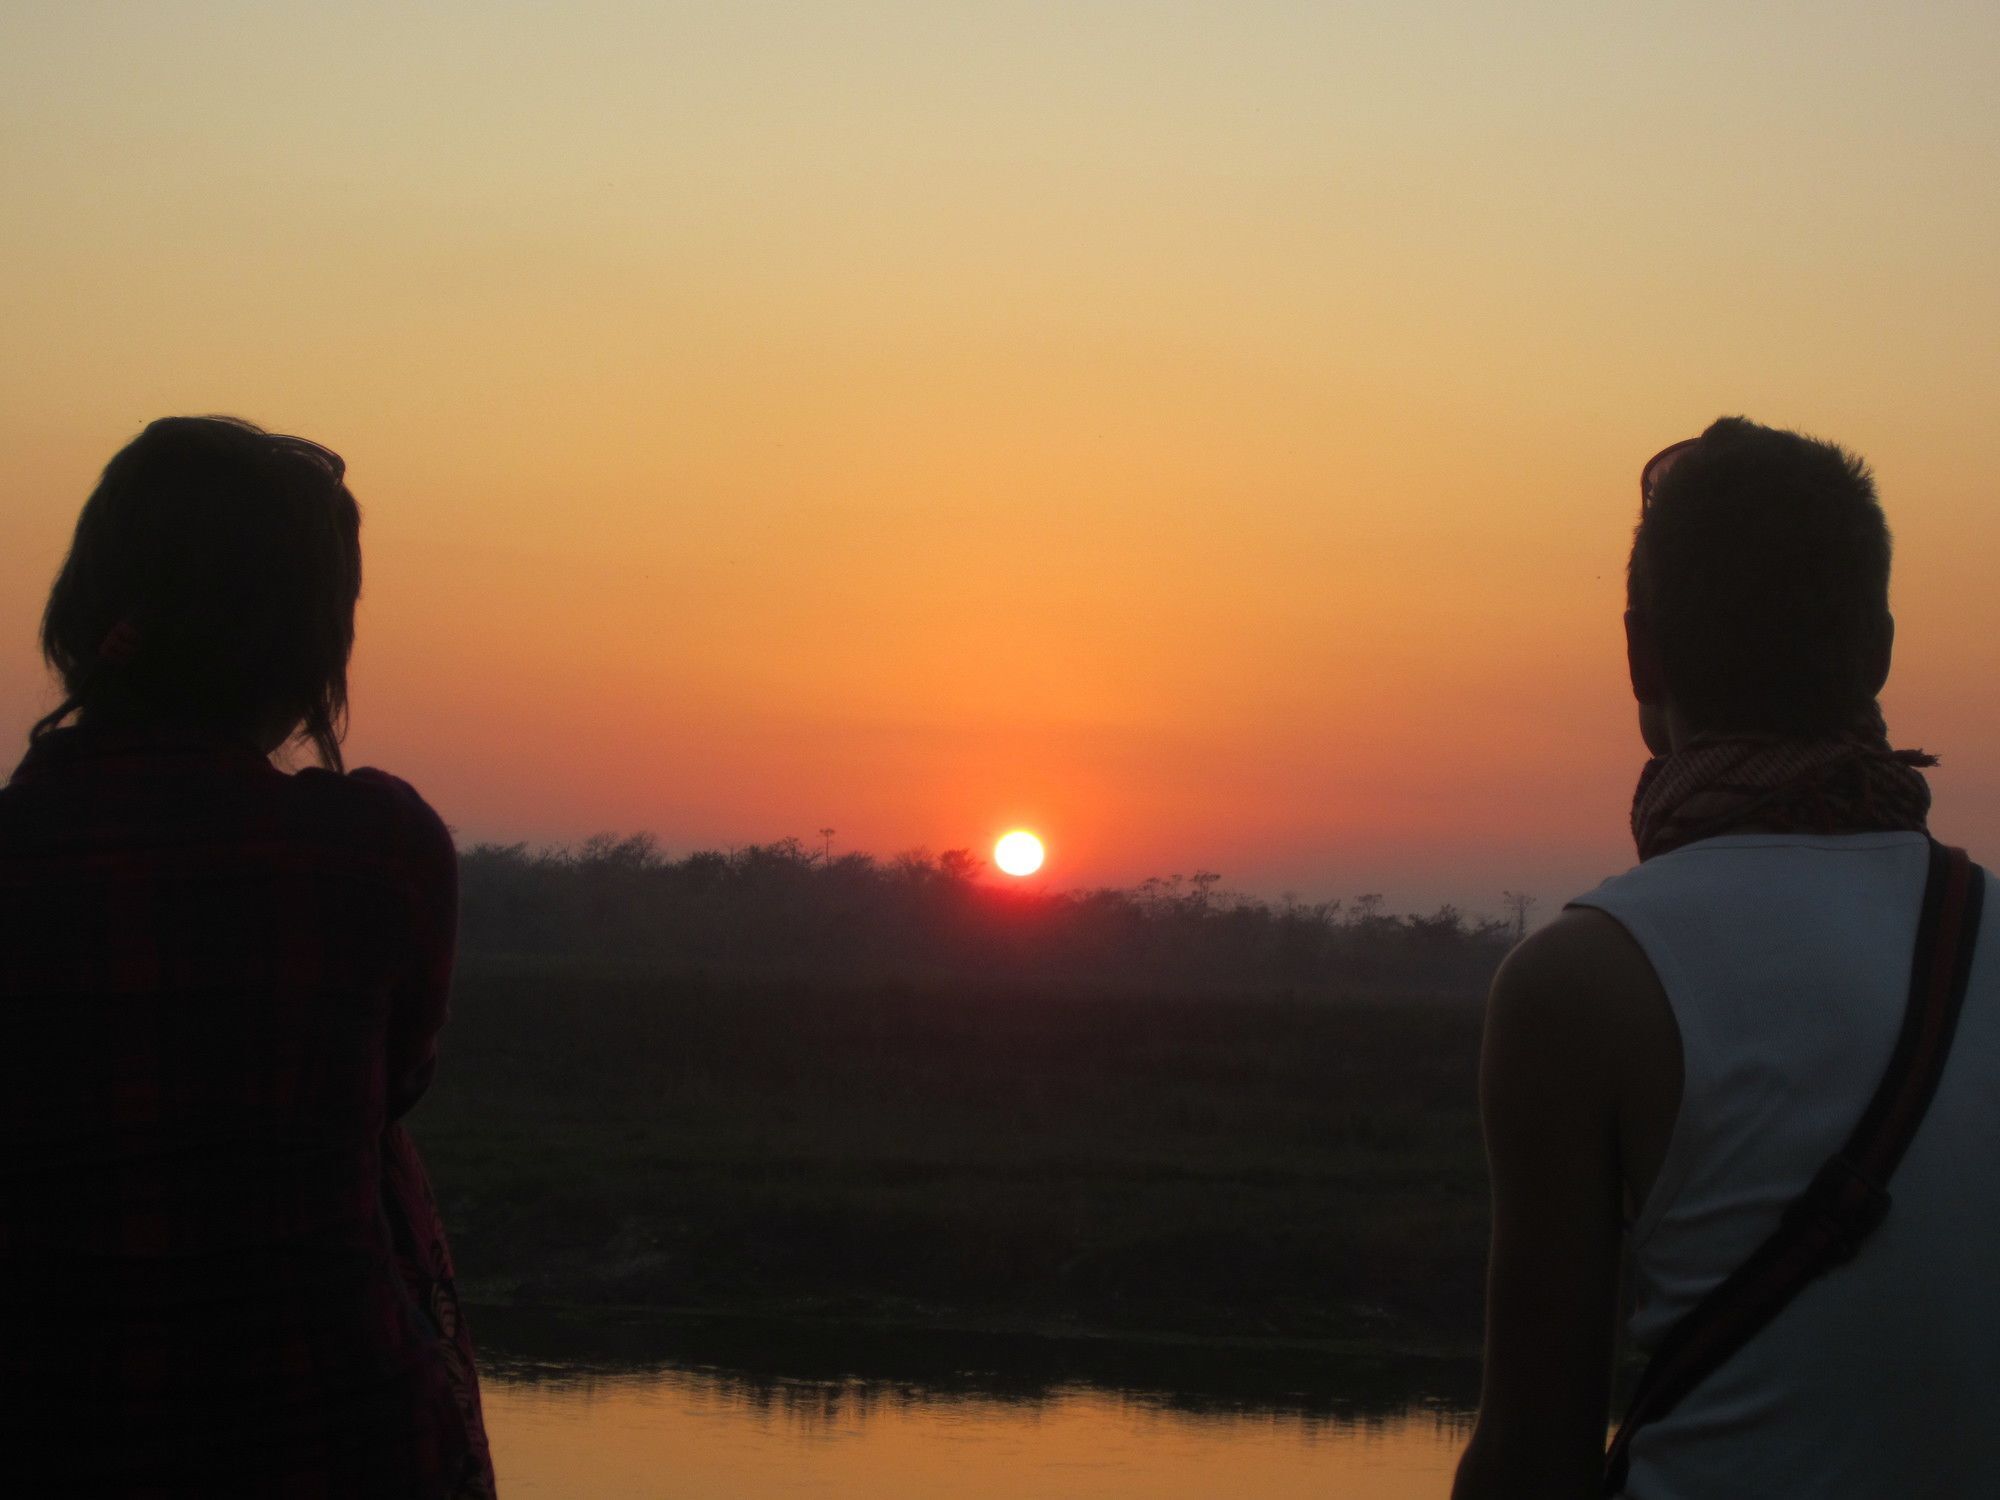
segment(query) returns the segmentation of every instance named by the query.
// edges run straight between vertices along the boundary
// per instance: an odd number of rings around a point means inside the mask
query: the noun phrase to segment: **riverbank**
[[[468,1307],[485,1371],[495,1379],[531,1382],[644,1378],[662,1371],[691,1370],[750,1386],[860,1386],[952,1397],[1035,1402],[1081,1387],[1130,1393],[1190,1411],[1261,1411],[1358,1417],[1406,1412],[1416,1397],[1431,1410],[1466,1413],[1476,1406],[1480,1368],[1473,1354],[1302,1341],[962,1328],[599,1307],[521,1307],[475,1304]]]
[[[473,959],[462,974],[437,1086],[413,1120],[445,1206],[469,1299],[524,1308],[669,1309],[791,1322],[1051,1337],[1254,1342],[1319,1351],[1358,1346],[1466,1350],[1477,1342],[1486,1209],[1474,1103],[1478,1010],[1474,996],[1168,995],[706,976]]]

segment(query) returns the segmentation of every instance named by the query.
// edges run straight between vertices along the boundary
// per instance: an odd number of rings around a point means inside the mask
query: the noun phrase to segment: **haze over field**
[[[1992,413],[2000,375],[2000,184],[1992,170],[2000,16],[1991,5],[1558,5],[505,3],[84,5],[16,2],[0,30],[0,740],[16,744],[47,698],[32,631],[77,506],[112,449],[160,413],[229,411],[339,448],[368,518],[352,756],[409,775],[469,839],[572,839],[601,828],[654,830],[674,852],[838,829],[838,848],[983,847],[1008,827],[1040,830],[1059,885],[1216,868],[1236,887],[1495,909],[1503,886],[1557,896],[1629,861],[1620,820],[1638,760],[1615,625],[1640,462],[1725,411],[1825,433],[1871,458],[1898,536],[1901,667],[1887,703],[1897,740],[1937,750],[1940,826],[1990,860],[2000,848],[2000,607]]]

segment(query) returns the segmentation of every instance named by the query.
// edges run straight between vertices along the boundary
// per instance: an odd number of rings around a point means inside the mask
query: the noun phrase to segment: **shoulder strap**
[[[1661,1417],[1775,1317],[1811,1280],[1851,1258],[1891,1205],[1886,1186],[1926,1113],[1945,1065],[1966,993],[1982,910],[1985,876],[1963,851],[1933,841],[1903,1025],[1891,1060],[1869,1105],[1841,1150],[1828,1160],[1763,1244],[1667,1332],[1649,1362],[1606,1457],[1604,1494],[1615,1495],[1624,1487],[1632,1438],[1643,1426]]]

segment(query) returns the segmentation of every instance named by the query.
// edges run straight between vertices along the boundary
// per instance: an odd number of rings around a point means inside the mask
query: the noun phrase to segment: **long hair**
[[[213,727],[286,727],[312,744],[323,766],[340,771],[355,606],[360,592],[359,512],[338,455],[302,439],[268,433],[250,423],[228,417],[176,417],[155,421],[111,460],[80,514],[70,551],[54,583],[43,618],[41,648],[67,696],[31,733],[38,740],[73,716],[103,724],[181,723]]]

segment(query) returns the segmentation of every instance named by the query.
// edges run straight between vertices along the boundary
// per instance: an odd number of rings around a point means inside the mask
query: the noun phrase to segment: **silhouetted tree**
[[[986,862],[967,848],[945,850],[938,858],[938,866],[941,874],[949,881],[961,883],[974,881],[983,873]]]
[[[1473,922],[1448,905],[1427,916],[1387,916],[1380,893],[1308,905],[1268,903],[1224,892],[1214,871],[1147,881],[1135,890],[1060,891],[985,882],[986,862],[968,849],[909,851],[882,862],[857,852],[833,858],[823,829],[819,848],[792,839],[668,860],[650,836],[595,835],[572,849],[478,844],[462,852],[462,944],[468,953],[631,960],[684,968],[809,971],[815,975],[954,974],[1180,990],[1471,991],[1481,987],[1522,924],[1526,908],[1515,907],[1513,922]]]
[[[1517,942],[1525,938],[1527,931],[1528,915],[1537,903],[1537,898],[1531,894],[1509,890],[1502,893],[1503,901],[1512,918],[1514,937]]]

